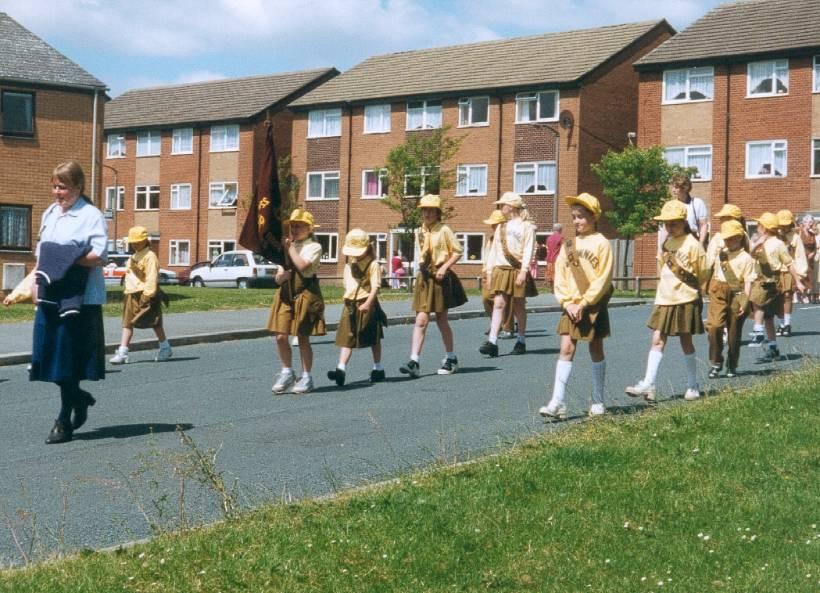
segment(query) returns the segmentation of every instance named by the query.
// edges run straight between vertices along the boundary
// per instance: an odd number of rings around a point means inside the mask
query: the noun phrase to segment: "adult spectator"
[[[562,242],[563,238],[562,233],[562,225],[556,222],[553,226],[553,233],[547,238],[546,245],[546,262],[545,280],[548,288],[552,290],[555,273],[555,262],[560,252]]]
[[[400,276],[404,276],[405,274],[402,258],[396,249],[391,260],[390,279],[390,289],[396,289],[400,288],[401,280]],[[398,273],[400,269],[402,273]]]
[[[683,203],[686,207],[688,224],[695,237],[705,249],[707,244],[707,229],[708,215],[705,203],[702,199],[690,195],[692,184],[688,175],[681,174],[673,177],[671,188],[672,197]]]

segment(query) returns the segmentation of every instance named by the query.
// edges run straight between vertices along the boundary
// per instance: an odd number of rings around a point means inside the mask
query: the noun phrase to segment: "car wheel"
[[[237,282],[237,288],[242,289],[247,289],[248,287],[248,280],[246,279],[238,279]]]
[[[204,283],[201,278],[197,277],[196,277],[191,280],[191,285],[195,287],[205,287]]]

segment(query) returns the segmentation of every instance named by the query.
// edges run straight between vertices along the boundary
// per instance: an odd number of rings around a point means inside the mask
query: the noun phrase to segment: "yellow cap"
[[[722,206],[722,209],[714,215],[719,218],[727,217],[732,218],[738,220],[743,217],[741,209],[737,206],[729,203],[727,203]]]
[[[569,205],[578,205],[591,212],[595,220],[598,220],[601,214],[601,209],[599,201],[596,197],[588,193],[585,192],[577,196],[569,196],[565,198],[565,202]]]
[[[787,209],[783,209],[778,211],[776,215],[779,222],[779,226],[789,226],[793,225],[795,221],[793,213]]]
[[[770,212],[765,212],[757,219],[756,219],[759,224],[768,230],[773,231],[777,230],[780,225],[777,215]]]
[[[687,210],[685,205],[677,199],[674,199],[666,202],[663,206],[659,216],[654,217],[654,220],[664,222],[680,220],[687,220]]]
[[[314,219],[312,214],[306,210],[299,208],[297,208],[292,211],[288,220],[283,221],[283,226],[286,227],[295,222],[307,224],[311,229],[320,227],[314,223]]]
[[[495,201],[494,204],[501,205],[508,205],[515,208],[524,208],[525,205],[521,197],[518,193],[509,191],[503,194],[500,200]]]
[[[130,228],[128,232],[127,243],[137,243],[149,240],[149,236],[148,231],[145,227],[139,226],[135,226]]]
[[[421,209],[424,208],[434,208],[440,211],[442,210],[441,199],[439,195],[429,194],[425,194],[420,200],[417,207]]]
[[[731,220],[722,223],[720,229],[721,236],[724,240],[736,236],[743,236],[745,233],[743,226],[738,220]]]
[[[491,225],[499,224],[505,222],[506,218],[500,210],[496,209],[492,213],[488,218],[483,221],[484,224]]]
[[[369,238],[364,230],[356,228],[353,228],[346,236],[344,245],[341,252],[346,256],[355,257],[359,257],[366,252],[370,244]]]

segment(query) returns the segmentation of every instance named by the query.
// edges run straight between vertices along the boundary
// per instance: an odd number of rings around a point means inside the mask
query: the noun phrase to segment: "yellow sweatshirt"
[[[359,300],[366,299],[369,295],[369,291],[360,288],[358,280],[354,278],[351,267],[357,264],[353,263],[346,263],[343,273],[344,293],[343,298],[347,300]],[[370,281],[370,287],[381,287],[381,272],[379,262],[373,259],[368,267],[367,271]]]
[[[680,237],[669,237],[664,244],[666,251],[671,252],[680,267],[694,275],[697,279],[699,284],[703,284],[708,278],[710,273],[706,260],[706,253],[697,239],[688,233]],[[688,303],[697,300],[700,295],[699,290],[688,285],[680,280],[664,262],[663,253],[659,251],[658,258],[660,280],[657,289],[655,300],[655,305],[675,305]]]
[[[769,236],[763,244],[753,254],[759,265],[759,278],[765,282],[774,282],[777,278],[773,276],[767,276],[763,270],[767,263],[773,274],[787,271],[793,261],[784,242],[775,236]]]
[[[416,236],[419,255],[421,261],[424,261],[426,252],[431,252],[431,257],[430,261],[437,267],[442,265],[455,254],[461,254],[463,250],[462,246],[451,229],[446,225],[439,222],[430,227],[423,225],[419,230]]]
[[[753,282],[757,278],[756,264],[755,259],[742,248],[727,253],[727,264],[743,288],[745,281]],[[718,252],[714,254],[714,258],[711,263],[711,267],[714,279],[723,282],[727,282]],[[709,257],[707,254],[707,261]]]
[[[559,303],[564,307],[569,304],[595,305],[606,295],[611,285],[613,270],[613,259],[611,247],[609,242],[600,232],[594,232],[589,234],[577,236],[575,240],[575,257],[579,264],[583,273],[589,281],[589,288],[582,294],[577,284],[566,255],[566,249],[563,245],[556,260],[555,265],[554,293]]]
[[[808,276],[808,261],[805,250],[805,247],[798,233],[793,230],[784,236],[784,242],[792,258],[796,273],[802,277]]]
[[[159,269],[158,259],[155,253],[151,251],[149,247],[146,247],[131,256],[126,264],[125,287],[124,294],[130,294],[140,292],[148,299],[157,293]]]

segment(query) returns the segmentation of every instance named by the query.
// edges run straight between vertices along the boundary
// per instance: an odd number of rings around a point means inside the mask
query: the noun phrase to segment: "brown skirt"
[[[783,271],[785,272],[780,272],[777,281],[777,289],[779,293],[784,294],[791,294],[794,290],[794,279],[789,271]]]
[[[704,334],[704,328],[702,314],[703,302],[699,299],[688,303],[675,305],[655,305],[646,326],[651,329],[659,331],[662,335],[671,336],[677,336],[683,334]]]
[[[162,302],[159,294],[155,294],[147,303],[142,303],[142,292],[123,294],[123,305],[122,328],[132,329],[136,328],[140,329],[155,328],[162,325]]]
[[[366,299],[355,301],[345,299],[342,308],[341,316],[336,334],[335,344],[340,347],[357,348],[372,347],[381,341],[384,336],[383,330],[385,315],[378,302],[367,312],[359,312],[359,307]]]
[[[420,273],[416,276],[414,289],[413,308],[415,312],[439,313],[464,304],[468,300],[463,287],[458,277],[452,270],[448,270],[444,278],[441,282],[436,281],[434,276]]]
[[[588,341],[609,337],[611,331],[607,303],[600,303],[594,307],[585,309],[581,319],[577,324],[571,320],[565,311],[559,320],[556,333],[559,335],[569,335],[573,340]]]
[[[534,297],[539,295],[532,276],[528,273],[525,283],[521,286],[517,286],[515,282],[518,271],[511,266],[497,266],[493,268],[492,276],[491,291],[494,294],[498,292],[517,298]]]
[[[268,317],[267,329],[274,333],[301,336],[321,336],[326,335],[326,327],[324,317],[324,303],[322,297],[306,290],[299,294],[292,303],[281,298],[281,289],[276,294]]]
[[[764,318],[773,318],[778,312],[782,303],[781,295],[779,291],[777,282],[766,282],[758,280],[752,284],[750,301],[756,306],[764,311]]]

